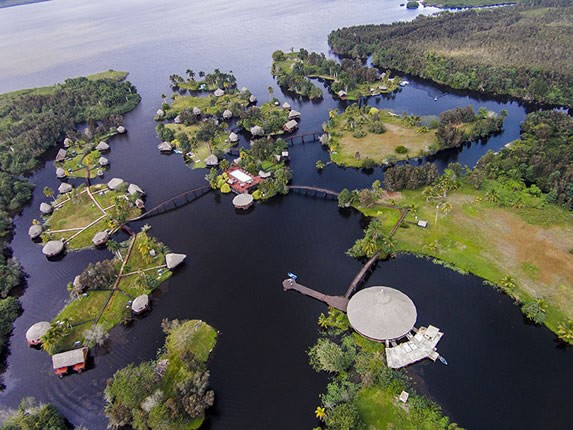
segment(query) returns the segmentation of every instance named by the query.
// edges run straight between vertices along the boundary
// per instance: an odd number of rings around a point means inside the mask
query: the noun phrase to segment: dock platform
[[[332,296],[324,294],[300,284],[290,278],[286,278],[282,283],[284,291],[293,290],[327,304],[329,306],[337,309],[346,313],[348,304],[348,299],[344,297],[340,296]]]
[[[436,350],[436,346],[444,334],[436,327],[430,325],[426,328],[422,326],[414,336],[410,334],[407,336],[409,340],[392,347],[386,347],[386,355],[388,367],[393,368],[401,368],[409,365],[426,358],[429,358],[434,361],[440,357]]]

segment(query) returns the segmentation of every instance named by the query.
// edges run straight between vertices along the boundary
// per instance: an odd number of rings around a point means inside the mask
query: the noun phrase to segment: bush
[[[407,9],[417,9],[419,7],[419,3],[416,1],[408,1],[408,3],[406,5]]]
[[[395,152],[399,154],[405,154],[409,151],[408,150],[405,146],[401,145],[399,145],[395,147]]]
[[[367,170],[372,169],[377,165],[375,161],[371,158],[366,157],[362,162],[362,168]]]
[[[360,128],[360,129],[355,130],[352,135],[353,137],[358,138],[362,138],[366,136],[367,134],[364,130]]]
[[[368,129],[369,132],[376,134],[383,134],[386,130],[384,123],[381,121],[373,121],[373,122],[369,124]]]
[[[541,324],[545,321],[546,317],[544,310],[543,302],[539,300],[530,300],[523,305],[521,309],[523,313],[526,317],[532,321],[537,324]]]
[[[226,194],[231,192],[231,189],[229,184],[228,183],[224,183],[221,187],[221,192]]]

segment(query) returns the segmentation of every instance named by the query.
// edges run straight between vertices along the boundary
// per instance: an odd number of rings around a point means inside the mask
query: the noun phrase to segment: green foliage
[[[354,359],[356,352],[352,346],[341,346],[325,338],[320,338],[314,346],[308,351],[310,363],[316,371],[323,371],[331,373],[339,373],[347,370]]]
[[[394,148],[395,152],[399,154],[405,154],[409,151],[408,150],[405,146],[401,145],[399,145]]]
[[[534,300],[529,300],[522,305],[521,309],[525,316],[529,319],[535,323],[540,325],[543,324],[546,318],[546,305],[544,301],[540,299],[536,299]]]
[[[20,310],[20,305],[18,300],[14,297],[8,297],[0,300],[0,355],[3,354],[8,341],[9,336],[12,331],[12,324],[14,320],[18,317]]]
[[[370,25],[345,28],[334,31],[329,36],[329,44],[335,53],[345,56],[365,58],[372,54],[374,64],[379,67],[394,69],[409,73],[460,89],[467,89],[497,94],[503,94],[544,103],[573,106],[572,46],[568,37],[573,25],[573,9],[569,1],[566,7],[547,7],[539,5],[472,10],[455,13],[444,13],[389,25]],[[563,48],[556,51],[556,45]]]
[[[386,130],[386,128],[383,122],[379,120],[378,120],[371,122],[368,126],[368,130],[370,133],[379,134],[383,134]]]
[[[0,430],[67,430],[72,428],[65,419],[53,405],[49,404],[39,404],[32,398],[24,398],[16,411],[6,418],[0,427]]]
[[[377,218],[372,220],[365,231],[364,237],[357,240],[353,246],[347,251],[347,254],[355,258],[363,257],[372,258],[376,253],[380,252],[384,255],[390,254],[393,250],[394,246],[392,239],[386,236],[384,232],[385,229],[383,223]]]
[[[419,7],[419,3],[416,1],[408,1],[406,4],[407,9],[417,9]]]
[[[427,163],[421,166],[412,166],[408,164],[390,167],[384,171],[384,183],[386,188],[391,191],[398,191],[404,189],[416,189],[426,185],[431,185],[439,178],[439,172],[435,164],[431,163]]]
[[[111,288],[119,273],[119,269],[113,260],[107,260],[99,261],[95,263],[89,263],[88,265],[80,275],[79,282],[83,290],[96,290],[100,289]]]

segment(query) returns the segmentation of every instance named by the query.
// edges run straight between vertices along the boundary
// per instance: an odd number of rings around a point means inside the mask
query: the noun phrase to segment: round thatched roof
[[[58,188],[58,192],[61,194],[67,193],[71,191],[73,188],[74,187],[70,184],[66,183],[61,183],[59,187]]]
[[[239,141],[239,137],[236,133],[232,132],[231,132],[229,136],[230,143],[231,142],[237,142]]]
[[[175,116],[174,121],[175,124],[180,124],[182,122],[181,119],[180,115],[176,115],[178,116]]]
[[[138,193],[142,195],[146,194],[145,193],[138,185],[131,183],[128,188],[128,193],[131,195]]]
[[[197,108],[199,107],[194,107],[192,110],[193,114],[199,116],[197,115],[201,115],[201,109]]]
[[[170,142],[163,142],[162,143],[158,145],[158,150],[159,148],[160,152],[172,152],[173,148]]]
[[[156,112],[156,115],[159,117],[163,117],[165,114],[164,110],[160,109],[159,108]]]
[[[261,169],[258,173],[258,176],[261,178],[265,179],[271,176],[271,174],[270,172],[266,172],[262,170]]]
[[[251,128],[250,131],[253,136],[262,136],[264,135],[264,131],[263,127],[259,126],[255,126]]]
[[[59,240],[53,240],[46,243],[42,250],[42,253],[48,257],[56,256],[57,255],[64,251],[65,246],[64,242],[63,242]]]
[[[257,100],[257,98],[253,95],[252,94],[249,98],[249,102],[251,103],[255,103]]]
[[[43,229],[42,225],[38,224],[32,224],[29,229],[28,234],[31,239],[35,239],[40,236],[43,231]]]
[[[149,299],[148,295],[144,294],[139,296],[134,299],[131,307],[134,313],[141,313],[149,307]]]
[[[67,148],[68,148],[72,145],[73,141],[69,138],[66,137],[63,142],[64,147]]]
[[[42,214],[46,215],[51,213],[53,209],[53,208],[50,204],[43,202],[40,205],[40,210]]]
[[[225,91],[219,88],[218,88],[214,91],[214,95],[217,97],[220,97],[224,95],[225,93]]]
[[[102,156],[102,157],[99,158],[98,163],[99,165],[103,167],[104,166],[108,166],[109,164],[109,160],[107,158]]]
[[[242,193],[234,197],[232,202],[235,207],[238,208],[246,208],[250,206],[253,202],[253,197],[251,194],[247,193]]]
[[[34,324],[28,329],[25,336],[28,343],[35,344],[40,343],[41,339],[51,327],[50,323],[46,321],[42,321]]]
[[[169,253],[165,255],[166,265],[168,269],[172,269],[174,268],[183,262],[186,258],[186,254]]]
[[[105,141],[101,141],[96,145],[95,149],[101,152],[109,150],[110,146]]]
[[[59,179],[64,178],[66,175],[66,173],[64,169],[60,167],[59,166],[56,170],[56,177]]]
[[[282,106],[285,109],[291,109],[291,105],[287,102],[285,101]]]
[[[301,114],[301,113],[295,110],[291,110],[288,116],[289,120],[296,119],[300,118]]]
[[[125,133],[127,131],[125,127],[123,126],[118,126],[117,128],[117,132],[121,134]]]
[[[109,237],[109,235],[107,231],[100,231],[93,236],[92,242],[95,246],[99,246],[104,244],[108,241]]]
[[[414,326],[417,316],[416,307],[409,297],[395,289],[383,286],[375,286],[360,291],[353,296],[348,303],[347,312],[350,324],[354,330],[366,337],[379,341],[398,339],[406,335]]]
[[[226,109],[223,113],[223,118],[226,119],[231,119],[233,115],[232,111],[231,111],[228,109]]]
[[[219,162],[217,156],[213,154],[210,154],[205,160],[206,165],[209,166],[216,166],[218,163]]]
[[[120,178],[114,178],[110,180],[107,185],[111,190],[115,190],[116,189],[124,183],[124,180]]]

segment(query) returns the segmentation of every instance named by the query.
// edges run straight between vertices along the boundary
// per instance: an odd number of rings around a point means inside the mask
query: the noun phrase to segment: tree
[[[122,261],[123,261],[123,259],[120,252],[121,246],[118,242],[112,239],[111,239],[107,241],[106,246],[109,251],[113,253],[116,257]]]
[[[347,370],[352,363],[356,353],[356,348],[349,346],[340,346],[333,342],[327,339],[321,338],[309,351],[309,360],[312,367],[318,371],[324,371],[332,373],[338,373]]]
[[[194,81],[195,73],[192,69],[187,69],[186,72],[187,76],[188,75],[190,80],[193,81]]]
[[[272,87],[273,86],[269,86],[267,89],[268,92],[271,100],[272,100],[274,91]]]
[[[560,340],[569,344],[573,344],[573,322],[570,318],[565,322],[559,323],[557,328],[556,333]]]
[[[51,188],[47,186],[43,188],[43,193],[46,197],[51,198],[54,200],[55,200],[54,195],[54,190]]]
[[[84,331],[83,334],[85,345],[90,348],[94,348],[97,346],[103,346],[109,337],[109,334],[105,332],[104,328],[101,324],[97,324],[92,327]]]

